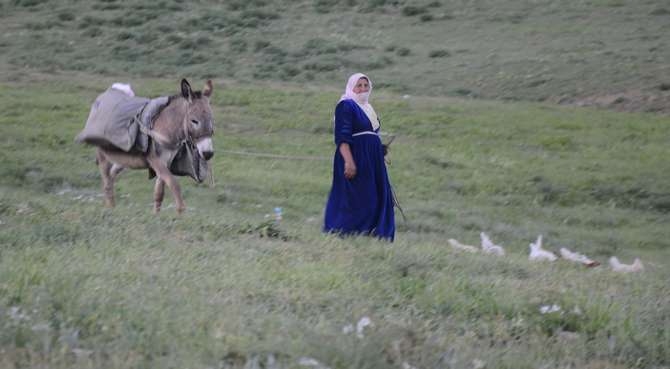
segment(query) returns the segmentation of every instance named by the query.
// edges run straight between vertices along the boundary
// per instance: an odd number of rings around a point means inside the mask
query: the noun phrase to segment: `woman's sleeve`
[[[346,101],[342,101],[336,106],[335,115],[335,126],[334,130],[335,142],[336,146],[339,147],[341,143],[352,143],[353,115],[350,105]]]

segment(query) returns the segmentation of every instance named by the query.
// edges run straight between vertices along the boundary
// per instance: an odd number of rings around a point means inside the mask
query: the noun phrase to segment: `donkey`
[[[114,182],[117,176],[126,168],[135,169],[149,169],[150,173],[156,175],[154,190],[154,213],[160,212],[164,196],[164,188],[166,184],[171,191],[175,201],[177,213],[181,213],[186,209],[179,184],[170,169],[170,162],[175,156],[184,142],[197,147],[198,154],[207,161],[213,157],[214,153],[212,138],[214,130],[211,107],[209,99],[213,90],[212,80],[207,81],[202,91],[193,91],[186,78],[181,80],[181,94],[169,97],[167,105],[155,116],[152,127],[147,133],[150,138],[149,148],[147,152],[125,151],[108,147],[98,146],[96,154],[96,159],[102,178],[102,186],[105,198],[105,205],[109,207],[115,207],[114,190]]]

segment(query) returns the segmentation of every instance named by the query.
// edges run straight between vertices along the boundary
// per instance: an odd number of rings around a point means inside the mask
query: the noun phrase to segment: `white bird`
[[[363,316],[358,322],[356,328],[357,336],[360,338],[364,338],[363,332],[366,327],[371,326],[372,326],[372,322],[370,318],[366,316]]]
[[[594,267],[600,265],[600,263],[589,258],[582,254],[576,253],[578,252],[573,252],[566,248],[562,248],[559,250],[562,258],[568,260],[583,264],[588,267]]]
[[[492,254],[500,256],[504,256],[505,255],[505,251],[504,250],[501,246],[493,244],[489,237],[483,232],[480,233],[482,251],[485,253]]]
[[[317,360],[313,358],[309,357],[300,357],[298,361],[298,365],[300,366],[309,367],[317,369],[330,369],[329,367],[321,363]]]
[[[613,271],[618,272],[630,273],[633,272],[641,272],[644,270],[644,266],[639,258],[636,258],[633,263],[629,265],[627,264],[623,264],[619,261],[617,257],[612,256],[609,260],[609,263]]]
[[[449,243],[454,249],[473,253],[477,253],[479,251],[476,247],[468,245],[462,244],[458,241],[454,239],[449,239],[448,241]]]
[[[529,260],[534,261],[541,261],[545,260],[550,261],[554,261],[557,259],[556,255],[549,251],[542,249],[542,235],[539,235],[535,243],[530,243],[529,245],[530,249]]]

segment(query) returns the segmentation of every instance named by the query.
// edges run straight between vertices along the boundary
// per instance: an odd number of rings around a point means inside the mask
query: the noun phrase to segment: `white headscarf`
[[[350,76],[347,83],[344,94],[341,96],[340,101],[350,99],[357,103],[365,113],[371,122],[373,130],[377,130],[380,126],[378,118],[375,111],[368,101],[369,96],[372,90],[372,82],[369,77],[361,73],[357,73]],[[356,94],[353,90],[361,77],[367,79],[369,86],[369,91],[366,93]]]

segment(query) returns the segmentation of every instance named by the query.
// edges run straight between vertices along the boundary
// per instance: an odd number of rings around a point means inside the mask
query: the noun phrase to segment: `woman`
[[[349,78],[345,91],[335,109],[334,133],[336,147],[333,166],[333,181],[325,212],[324,231],[342,234],[357,234],[370,235],[393,242],[395,230],[393,195],[384,160],[384,153],[379,135],[380,123],[374,110],[368,102],[372,84],[369,78],[358,72]]]

